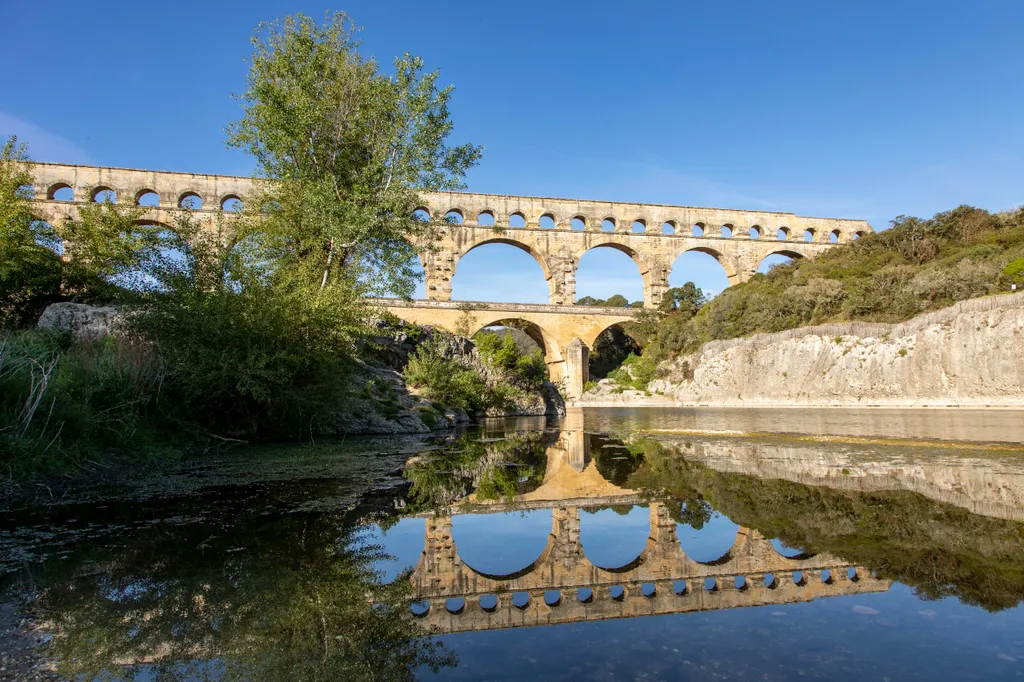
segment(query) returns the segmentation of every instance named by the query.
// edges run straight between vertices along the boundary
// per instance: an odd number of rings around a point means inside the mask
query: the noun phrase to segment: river
[[[77,493],[70,499],[0,513],[0,585],[7,603],[30,609],[63,679],[446,680],[790,680],[1019,680],[1024,670],[1024,412],[941,410],[586,408],[559,418],[498,419],[446,437],[356,438],[298,446],[255,446],[140,480]]]

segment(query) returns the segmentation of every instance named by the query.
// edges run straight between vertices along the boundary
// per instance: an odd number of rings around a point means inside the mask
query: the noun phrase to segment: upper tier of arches
[[[471,193],[434,192],[424,194],[423,210],[439,221],[450,214],[453,223],[473,227],[493,224],[493,229],[522,229],[606,232],[663,237],[692,237],[696,231],[704,237],[761,240],[785,237],[785,241],[804,241],[809,232],[812,242],[841,243],[874,231],[865,221],[797,216],[791,213],[580,200]],[[161,208],[179,208],[188,197],[195,197],[200,206],[196,210],[217,211],[249,194],[253,188],[253,178],[40,163],[33,164],[34,196],[41,200],[59,200],[54,193],[63,188],[71,188],[74,202],[92,201],[96,189],[109,190],[117,203],[135,203],[142,195],[157,194]]]

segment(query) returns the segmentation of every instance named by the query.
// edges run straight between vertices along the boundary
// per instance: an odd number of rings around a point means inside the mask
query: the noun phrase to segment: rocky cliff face
[[[668,377],[650,383],[649,391],[670,397],[680,404],[717,405],[1001,406],[1016,407],[1024,406],[1024,293],[969,300],[900,324],[835,324],[706,344],[697,353],[677,359],[667,366]]]

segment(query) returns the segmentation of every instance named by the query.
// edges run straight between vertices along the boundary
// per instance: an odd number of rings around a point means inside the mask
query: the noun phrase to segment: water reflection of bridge
[[[429,515],[426,520],[424,551],[411,576],[414,594],[421,603],[423,622],[443,632],[474,631],[810,601],[820,597],[886,591],[892,582],[873,577],[869,571],[828,554],[786,557],[756,530],[740,528],[731,547],[718,560],[697,562],[684,553],[676,534],[676,522],[662,503],[650,502],[649,536],[642,553],[622,567],[598,567],[587,558],[580,537],[580,507],[635,504],[644,498],[639,492],[614,485],[602,477],[589,453],[589,441],[582,429],[562,430],[558,442],[547,449],[548,462],[542,486],[509,502],[475,500],[472,496],[448,511],[452,513],[552,508],[552,529],[540,557],[523,569],[503,575],[480,572],[462,560],[452,536],[452,515]]]

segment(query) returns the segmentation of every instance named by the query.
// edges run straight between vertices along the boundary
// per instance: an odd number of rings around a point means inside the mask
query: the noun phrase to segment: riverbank
[[[944,309],[897,324],[851,323],[822,325],[705,344],[696,352],[662,364],[658,369],[662,377],[648,383],[647,391],[681,405],[728,407],[778,407],[1019,408],[1024,402],[1024,292],[966,300]],[[640,392],[622,391],[606,380],[584,395],[579,404],[652,405],[652,398]]]

